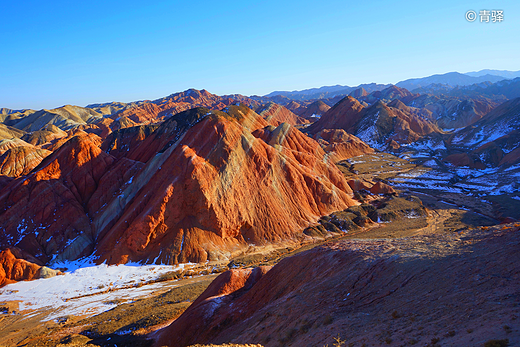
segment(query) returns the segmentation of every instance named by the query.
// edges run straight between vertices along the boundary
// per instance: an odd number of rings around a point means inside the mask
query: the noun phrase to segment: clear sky
[[[520,1],[463,1],[449,0],[413,1],[227,1],[48,1],[24,1],[0,1],[0,107],[42,109],[71,104],[82,106],[92,103],[154,99],[190,88],[204,89],[217,94],[264,95],[275,90],[296,90],[337,84],[353,86],[365,83],[394,83],[406,79],[453,71],[466,72],[484,69],[520,70]],[[469,22],[464,18],[467,10],[486,10],[504,10],[504,20],[500,23]]]

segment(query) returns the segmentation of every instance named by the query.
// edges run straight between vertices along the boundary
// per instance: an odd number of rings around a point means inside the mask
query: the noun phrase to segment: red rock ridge
[[[111,186],[105,187],[101,178],[113,167],[127,170],[129,175],[133,171],[131,167],[125,167],[120,164],[113,166],[115,158],[103,152],[98,146],[100,141],[97,135],[85,135],[73,137],[47,158],[25,178],[11,181],[0,190],[0,223],[3,227],[0,231],[0,247],[10,247],[14,245],[35,256],[44,263],[55,257],[72,260],[82,255],[87,255],[92,253],[96,237],[91,226],[94,211],[89,211],[89,201],[100,187],[106,194],[112,192],[114,188],[120,186],[121,182],[110,182]],[[99,202],[104,199],[96,198]]]
[[[147,101],[109,116],[114,119],[125,117],[137,123],[151,123],[159,121],[186,110],[198,107],[204,107],[214,110],[218,110],[238,102],[244,103],[248,106],[258,106],[257,102],[241,95],[220,96],[212,94],[205,90],[188,89],[190,90],[170,95],[170,96],[152,101]]]
[[[353,97],[347,96],[332,107],[317,121],[308,128],[309,133],[313,135],[325,129],[343,129],[349,133],[353,133],[353,126],[363,117],[364,106],[355,99]]]

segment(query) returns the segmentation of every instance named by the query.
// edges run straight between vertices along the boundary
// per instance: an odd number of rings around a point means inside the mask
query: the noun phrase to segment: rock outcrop
[[[34,279],[51,277],[60,273],[59,271],[50,269],[46,267],[39,265],[18,257],[16,255],[20,256],[20,250],[14,249],[6,249],[0,252],[0,287],[12,283],[19,281],[33,280]]]

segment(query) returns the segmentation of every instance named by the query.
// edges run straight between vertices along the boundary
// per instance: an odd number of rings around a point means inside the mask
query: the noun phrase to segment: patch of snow
[[[67,272],[61,276],[31,281],[24,281],[8,285],[0,289],[0,301],[7,301],[20,300],[20,311],[41,309],[47,307],[53,311],[43,321],[53,320],[66,315],[94,315],[110,309],[118,305],[113,302],[114,296],[119,300],[129,300],[149,294],[162,288],[171,288],[171,282],[161,282],[142,286],[138,285],[155,280],[163,274],[184,268],[185,263],[177,266],[155,265],[137,266],[133,264],[110,266],[104,264],[95,266],[90,265],[91,259],[84,259],[83,261],[54,263],[54,267],[60,267],[66,265],[73,272]],[[117,290],[116,295],[111,291]]]

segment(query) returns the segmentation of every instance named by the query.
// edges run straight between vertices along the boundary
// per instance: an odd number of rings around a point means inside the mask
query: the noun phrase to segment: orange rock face
[[[23,259],[18,259],[9,248],[0,252],[0,287],[12,283],[19,281],[28,280],[39,278],[39,274],[41,266],[27,261]]]
[[[99,138],[95,135],[85,135],[72,138],[41,163],[38,168],[25,177],[10,181],[0,192],[0,222],[3,227],[0,231],[0,248],[17,246],[34,255],[44,263],[56,256],[65,259],[74,259],[82,255],[91,254],[96,237],[92,229],[93,211],[88,210],[91,198],[99,187],[104,188],[105,194],[111,192],[112,187],[104,187],[102,178],[113,165],[115,158],[103,152],[99,147]],[[120,182],[111,182],[113,186],[119,186]]]
[[[373,194],[394,194],[397,192],[391,186],[380,181],[378,181],[370,188],[370,192]]]
[[[3,175],[13,177],[17,177],[28,174],[33,169],[40,164],[41,161],[51,153],[50,151],[27,146],[21,146],[10,149],[0,156],[0,174]]]

